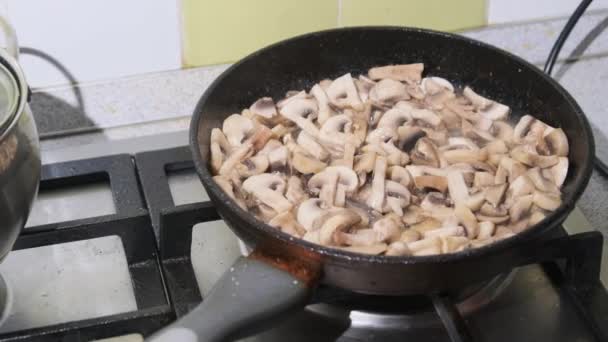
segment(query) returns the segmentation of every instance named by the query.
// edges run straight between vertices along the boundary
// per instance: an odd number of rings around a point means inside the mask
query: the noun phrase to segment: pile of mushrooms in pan
[[[296,237],[322,245],[367,254],[404,255],[425,255],[456,252],[489,244],[518,233],[537,223],[562,203],[560,190],[568,171],[568,141],[563,129],[552,127],[529,115],[522,116],[514,126],[508,123],[510,107],[482,96],[469,87],[458,91],[448,80],[437,77],[422,78],[423,63],[375,67],[357,78],[347,74],[332,80],[322,80],[308,91],[290,91],[278,103],[268,97],[261,98],[239,114],[234,114],[225,119],[222,128],[214,128],[211,135],[211,165],[217,184],[242,207],[270,225]]]

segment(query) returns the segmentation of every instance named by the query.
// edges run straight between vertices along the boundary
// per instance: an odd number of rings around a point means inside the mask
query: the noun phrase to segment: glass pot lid
[[[13,75],[6,67],[3,63],[0,63],[0,136],[11,122],[16,113],[15,113],[19,100],[19,92],[17,83]]]

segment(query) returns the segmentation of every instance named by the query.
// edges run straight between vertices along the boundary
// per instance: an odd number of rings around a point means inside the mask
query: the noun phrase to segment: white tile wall
[[[510,22],[515,22],[567,16],[571,14],[580,2],[580,0],[488,0],[488,20],[489,24],[505,23]],[[587,10],[608,9],[608,0],[594,0]]]
[[[27,47],[42,51],[58,61],[80,82],[99,80],[157,71],[175,69],[181,67],[179,21],[177,0],[54,0],[1,0],[0,7],[6,6],[9,18],[17,32],[21,47]],[[68,83],[68,79],[54,66],[45,59],[27,54],[21,54],[21,62],[29,82],[34,87],[38,87]]]

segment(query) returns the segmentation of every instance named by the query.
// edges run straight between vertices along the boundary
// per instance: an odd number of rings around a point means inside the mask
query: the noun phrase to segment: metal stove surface
[[[183,229],[173,225],[170,218],[164,221],[171,228],[164,232],[173,244],[180,238],[188,243],[188,255],[178,255],[176,247],[163,245],[160,209],[175,207],[195,209],[208,198],[189,164],[178,163],[177,167],[160,166],[160,172],[167,175],[148,183],[140,176],[148,211],[157,239],[160,235],[161,265],[164,269],[166,283],[147,285],[159,281],[153,260],[155,251],[128,241],[136,236],[129,230],[144,231],[147,240],[149,222],[140,217],[143,203],[125,189],[138,188],[133,175],[111,164],[122,177],[112,176],[77,186],[43,189],[28,225],[35,231],[42,224],[45,229],[60,229],[47,233],[33,234],[0,265],[0,272],[11,282],[14,301],[5,325],[0,327],[0,334],[14,332],[10,340],[20,340],[18,332],[27,329],[36,329],[68,322],[86,322],[96,318],[114,317],[117,325],[107,326],[104,337],[134,333],[146,334],[187,311],[205,296],[219,277],[243,251],[237,239],[221,220],[200,223]],[[483,296],[460,306],[472,335],[480,341],[594,341],[589,329],[559,286],[559,281],[545,265],[529,265],[521,268],[504,282],[497,294],[487,305],[476,305],[489,298]],[[345,309],[336,305],[314,304],[297,314],[280,321],[272,330],[243,340],[255,341],[451,341],[434,311],[413,315]],[[570,234],[593,230],[580,212],[575,210],[564,226]],[[158,202],[146,189],[158,190],[166,186],[169,199]],[[140,156],[135,155],[139,176],[150,168]],[[99,335],[79,333],[71,341],[88,341]],[[176,160],[190,158],[186,148],[168,152],[177,155]],[[167,307],[166,296],[157,286],[167,287],[173,301],[171,309]],[[119,224],[110,223],[109,217],[128,217],[137,216]],[[68,230],[84,231],[66,239],[57,237]],[[602,280],[606,285],[608,262],[602,261]],[[156,315],[152,325],[139,322],[150,315]],[[187,288],[188,272],[193,272],[191,281],[197,289]],[[61,156],[46,154],[52,161],[62,161]],[[55,224],[58,219],[69,223]],[[112,198],[118,192],[122,198]]]

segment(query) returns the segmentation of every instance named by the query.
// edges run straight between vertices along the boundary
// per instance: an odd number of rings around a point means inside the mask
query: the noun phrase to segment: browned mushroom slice
[[[442,253],[453,253],[461,251],[470,248],[470,241],[467,237],[459,236],[449,236],[445,237],[440,237],[442,245],[441,249]]]
[[[428,175],[426,176],[419,176],[414,178],[414,183],[417,188],[423,190],[428,188],[438,190],[436,191],[445,192],[447,189],[447,180],[445,177]]]
[[[487,151],[488,155],[495,154],[501,154],[508,153],[509,149],[508,148],[503,140],[501,140],[497,139],[487,143],[483,148]]]
[[[442,226],[442,222],[433,217],[426,217],[424,220],[415,224],[410,225],[410,230],[413,230],[418,232],[422,234],[428,231],[435,230],[441,227]]]
[[[520,220],[529,213],[533,202],[533,195],[527,195],[525,196],[517,197],[514,202],[512,206],[510,207],[509,211],[511,222],[516,222]]]
[[[330,86],[325,90],[331,104],[340,108],[351,108],[357,110],[362,110],[363,105],[360,99],[355,85],[350,73],[348,73],[332,81]]]
[[[509,142],[513,141],[514,131],[512,126],[505,122],[499,121],[494,121],[490,130],[491,133],[498,139],[505,142]]]
[[[501,204],[504,199],[507,188],[507,184],[505,183],[506,184],[493,185],[486,187],[484,191],[485,195],[485,199],[490,203],[496,207],[497,206]]]
[[[377,233],[378,242],[384,242],[391,243],[399,240],[401,236],[402,228],[401,230],[402,224],[398,217],[393,217],[388,215],[374,222],[372,229]]]
[[[410,156],[412,163],[419,165],[427,165],[433,167],[439,167],[439,159],[437,154],[437,150],[435,146],[431,140],[427,138],[420,138],[417,142],[414,148],[411,152]]]
[[[278,228],[282,231],[291,235],[298,237],[302,237],[306,232],[306,231],[296,220],[292,213],[288,211],[289,212],[284,212],[276,216],[268,222],[269,225]]]
[[[271,174],[265,173],[263,174],[255,175],[250,177],[244,181],[242,186],[245,191],[256,197],[259,201],[275,210],[279,214],[289,210],[294,206],[284,197],[283,193],[285,189],[285,182],[282,177],[276,174]]]
[[[264,97],[259,99],[250,106],[249,110],[254,114],[262,117],[266,119],[273,119],[277,114],[275,103],[271,97]]]
[[[406,90],[406,86],[401,82],[390,79],[383,79],[375,84],[371,90],[369,94],[370,99],[375,103],[383,105],[394,103],[398,101],[411,98],[410,97]]]
[[[487,221],[491,222],[495,224],[499,224],[507,222],[510,218],[509,215],[501,216],[489,216],[481,214],[477,214],[476,216],[479,221]]]
[[[416,205],[410,205],[404,212],[403,216],[402,217],[402,221],[407,225],[412,225],[423,221],[427,218],[425,216],[422,208]]]
[[[561,204],[561,199],[559,194],[543,192],[541,191],[535,191],[533,195],[533,203],[537,206],[541,208],[546,210],[553,211],[557,209]]]
[[[472,194],[469,195],[469,196],[464,203],[467,207],[473,211],[478,211],[485,202],[485,195],[483,191],[479,191],[479,192]]]
[[[547,216],[543,212],[536,210],[535,212],[534,210],[530,216],[529,224],[531,225],[531,226],[536,224],[543,220]]]
[[[388,168],[388,172],[389,178],[393,181],[397,182],[406,187],[408,187],[412,181],[412,178],[409,173],[404,167],[398,166],[390,166],[392,167]],[[368,171],[369,172],[372,170]]]
[[[295,176],[291,176],[288,180],[287,184],[287,188],[286,192],[285,197],[296,206],[308,199],[308,195],[305,191],[302,181],[299,177]]]
[[[423,130],[417,127],[410,126],[402,126],[398,128],[398,137],[399,143],[398,145],[401,150],[408,152],[414,148],[416,144],[419,139],[424,137],[426,134]]]
[[[413,64],[391,65],[371,68],[368,72],[368,76],[373,80],[387,79],[391,79],[399,81],[405,81],[409,83],[419,83],[421,80],[421,75],[425,66],[421,63],[415,63]]]

